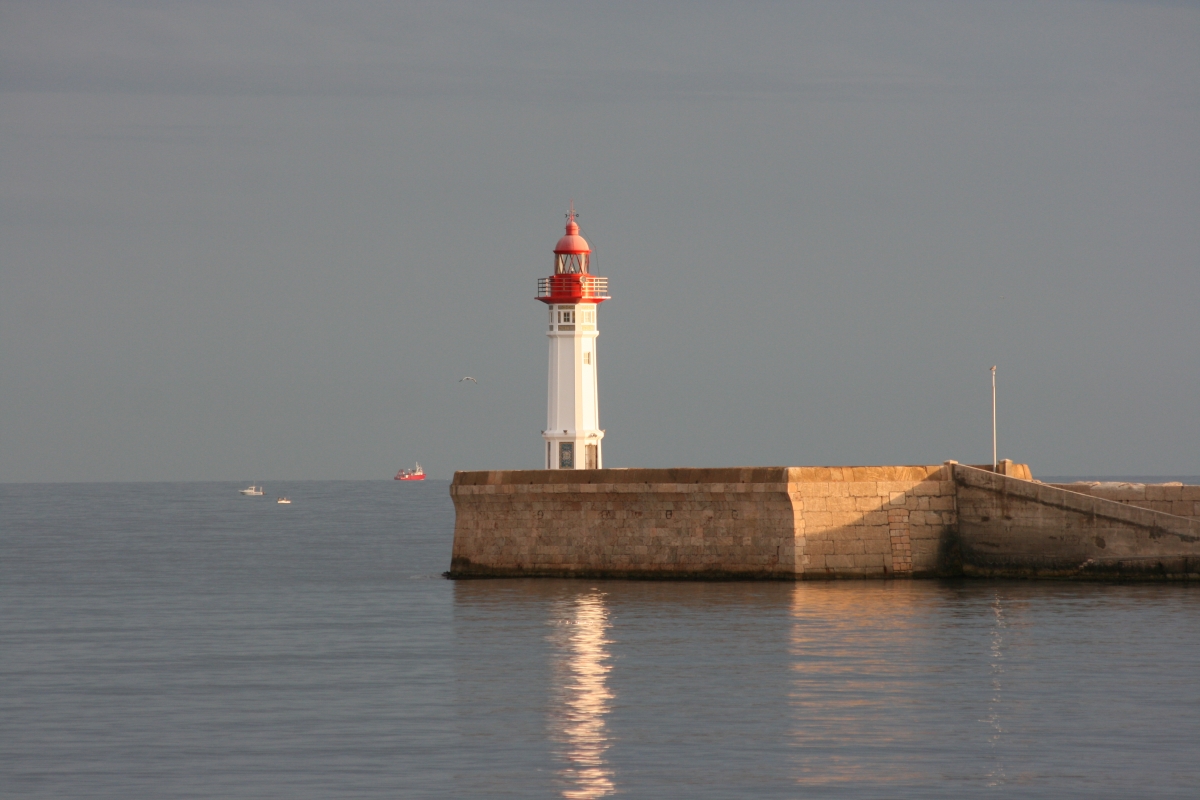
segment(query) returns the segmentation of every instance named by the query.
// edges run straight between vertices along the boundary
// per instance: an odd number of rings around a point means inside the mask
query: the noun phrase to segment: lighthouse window
[[[576,274],[589,272],[588,263],[589,259],[587,254],[558,254],[555,259],[555,274]]]
[[[574,464],[573,443],[569,442],[560,442],[560,468],[567,469],[574,469]]]
[[[584,364],[591,364],[591,353],[586,351],[583,355]]]

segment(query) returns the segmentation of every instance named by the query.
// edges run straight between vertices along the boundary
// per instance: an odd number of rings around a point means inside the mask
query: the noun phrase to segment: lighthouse
[[[608,299],[607,278],[591,275],[591,248],[581,235],[572,203],[567,219],[565,233],[554,248],[554,271],[549,277],[538,279],[538,299],[547,305],[549,312],[549,360],[547,426],[543,433],[546,469],[598,469],[603,467],[601,443],[605,432],[599,428],[598,408],[596,341],[598,335],[597,312],[599,304]]]

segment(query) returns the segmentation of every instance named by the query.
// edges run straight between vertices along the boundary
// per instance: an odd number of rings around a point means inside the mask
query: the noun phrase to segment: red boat
[[[425,472],[418,462],[412,470],[402,469],[395,475],[394,479],[404,481],[419,481],[425,479]]]

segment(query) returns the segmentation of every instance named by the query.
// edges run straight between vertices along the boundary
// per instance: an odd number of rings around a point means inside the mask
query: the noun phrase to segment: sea
[[[454,517],[446,481],[268,482],[265,497],[242,497],[238,483],[0,484],[0,797],[11,798],[1128,798],[1200,796],[1200,586],[1001,581],[685,582],[524,579],[447,581]]]

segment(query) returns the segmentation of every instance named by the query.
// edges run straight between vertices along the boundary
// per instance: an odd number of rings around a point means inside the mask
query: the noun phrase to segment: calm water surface
[[[0,796],[80,798],[652,797],[663,798],[1195,797],[1200,783],[1200,591],[1198,587],[1000,582],[888,582],[824,584],[591,582],[539,580],[445,581],[454,519],[445,481],[269,483],[265,498],[240,497],[237,484],[0,485]]]

